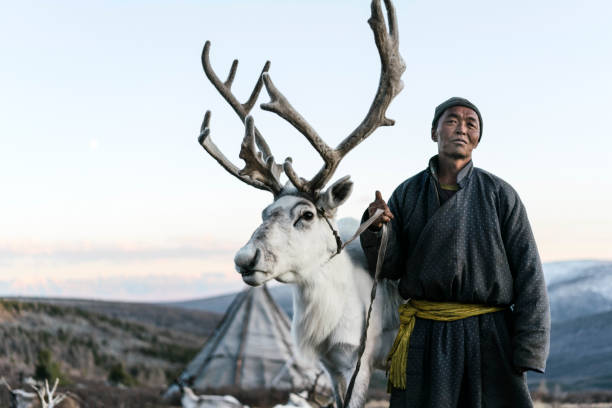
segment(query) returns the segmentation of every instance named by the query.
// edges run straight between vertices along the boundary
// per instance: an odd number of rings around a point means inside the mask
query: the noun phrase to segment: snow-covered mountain
[[[553,323],[561,322],[585,316],[592,315],[612,310],[612,261],[570,261],[564,262],[547,263],[543,265],[551,308],[551,315]]]

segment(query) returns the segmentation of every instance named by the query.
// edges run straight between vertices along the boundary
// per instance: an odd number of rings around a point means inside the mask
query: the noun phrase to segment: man
[[[482,118],[478,108],[466,99],[453,97],[436,107],[430,136],[438,147],[438,154],[430,160],[428,168],[403,182],[393,193],[387,206],[378,191],[364,218],[379,208],[385,210],[379,221],[361,236],[361,242],[371,267],[375,265],[382,223],[390,223],[389,241],[382,271],[384,278],[399,279],[399,291],[403,299],[412,299],[400,308],[401,327],[390,357],[391,407],[430,407],[434,408],[469,407],[531,407],[532,403],[527,389],[524,372],[528,370],[543,372],[548,351],[550,326],[549,307],[540,259],[524,207],[514,189],[504,181],[472,164],[472,153],[482,138]]]

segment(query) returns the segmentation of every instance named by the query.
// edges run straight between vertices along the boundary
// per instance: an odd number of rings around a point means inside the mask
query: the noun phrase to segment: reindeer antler
[[[293,169],[291,158],[287,158],[283,167],[285,172],[294,185],[300,190],[311,195],[316,195],[321,188],[329,181],[342,159],[347,153],[364,140],[380,126],[392,126],[394,121],[385,117],[386,111],[393,98],[402,90],[403,84],[400,78],[405,69],[405,64],[399,52],[399,37],[396,13],[391,0],[384,0],[389,24],[388,31],[383,15],[380,0],[373,0],[371,6],[372,14],[368,22],[372,29],[381,60],[381,72],[379,86],[370,108],[366,116],[355,130],[350,134],[334,149],[330,148],[292,106],[272,82],[267,72],[263,74],[263,82],[271,99],[269,103],[260,105],[262,109],[273,112],[287,121],[303,134],[324,160],[324,165],[316,175],[309,181],[299,177]]]
[[[12,389],[10,385],[8,383],[4,377],[0,377],[0,383],[4,385],[8,390],[8,391],[12,393]]]
[[[227,80],[223,83],[215,73],[210,64],[209,52],[210,48],[210,41],[206,41],[202,55],[202,62],[204,70],[208,78],[245,124],[245,135],[242,143],[239,157],[245,161],[245,167],[241,170],[226,158],[210,138],[210,111],[206,112],[201,128],[201,132],[198,141],[210,155],[214,158],[229,172],[244,182],[257,188],[269,190],[276,196],[281,190],[280,175],[282,167],[275,163],[268,146],[263,137],[254,125],[253,119],[249,115],[258,97],[262,87],[262,80],[260,76],[248,100],[241,104],[231,91],[231,87],[237,70],[238,60],[233,61]],[[269,60],[264,66],[262,74],[268,71],[270,64]]]
[[[206,113],[199,138],[200,144],[229,172],[246,183],[258,188],[272,191],[276,197],[282,189],[280,178],[281,168],[298,190],[315,197],[330,179],[344,156],[379,127],[393,125],[394,121],[384,116],[391,101],[404,88],[400,78],[405,69],[405,64],[399,53],[399,40],[396,13],[391,0],[384,0],[387,11],[388,29],[382,11],[380,0],[372,0],[371,8],[372,14],[368,21],[373,31],[375,41],[381,60],[381,72],[378,90],[366,116],[353,132],[346,137],[335,149],[331,148],[293,107],[273,83],[268,73],[270,62],[266,63],[250,97],[245,103],[240,103],[230,90],[236,73],[238,61],[234,60],[226,81],[222,82],[211,68],[209,58],[210,42],[206,42],[202,56],[204,71],[209,79],[238,115],[245,124],[245,135],[241,146],[240,157],[247,163],[241,171],[223,155],[210,138],[210,111]],[[324,165],[310,181],[298,176],[292,167],[292,159],[288,156],[282,167],[275,163],[268,146],[263,137],[255,127],[249,115],[264,84],[272,101],[261,105],[262,109],[276,113],[302,133],[323,159]]]
[[[56,378],[53,386],[51,390],[50,390],[47,378],[45,379],[44,388],[35,384],[29,384],[36,392],[38,396],[41,403],[42,408],[52,408],[54,407],[66,398],[66,394],[61,393],[55,396],[54,395],[57,388],[59,382],[59,378]]]

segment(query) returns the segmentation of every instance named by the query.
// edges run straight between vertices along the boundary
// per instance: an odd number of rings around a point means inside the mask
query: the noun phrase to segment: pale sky
[[[272,60],[270,74],[276,85],[328,143],[335,146],[363,119],[378,84],[379,60],[368,24],[370,0],[306,1],[35,1],[1,2],[0,25],[0,295],[65,296],[129,300],[170,300],[206,296],[238,290],[243,284],[233,267],[234,254],[260,222],[260,211],[271,202],[272,194],[249,187],[228,174],[196,143],[203,112],[212,110],[212,138],[236,165],[244,127],[203,74],[199,57],[205,40],[212,40],[211,57],[214,69],[224,78],[234,57],[241,60],[233,91],[245,101],[266,59]],[[424,168],[437,147],[428,137],[434,106],[451,96],[465,96],[480,108],[484,122],[483,141],[474,154],[474,164],[504,178],[517,190],[526,205],[543,261],[612,258],[612,135],[608,100],[612,95],[612,5],[606,1],[396,1],[402,53],[407,65],[404,90],[393,102],[387,115],[397,121],[395,127],[379,129],[345,158],[333,180],[349,173],[356,185],[350,201],[341,208],[340,216],[358,217],[379,188],[387,198],[400,182]],[[300,176],[313,176],[323,163],[303,137],[274,114],[255,109],[253,115],[279,163],[290,155]],[[264,91],[258,103],[269,101]]]

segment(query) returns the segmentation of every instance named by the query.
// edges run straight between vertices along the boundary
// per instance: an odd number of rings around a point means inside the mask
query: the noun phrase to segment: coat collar
[[[471,159],[459,172],[457,176],[457,183],[460,188],[464,188],[472,172],[473,166],[473,162]],[[436,156],[431,157],[429,161],[428,168],[429,172],[436,182],[439,184],[438,175],[438,155],[434,155]]]

